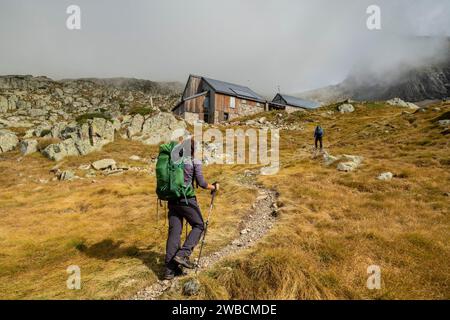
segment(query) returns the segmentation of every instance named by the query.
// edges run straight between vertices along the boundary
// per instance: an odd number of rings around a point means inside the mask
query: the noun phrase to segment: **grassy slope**
[[[448,136],[444,136],[431,120],[450,109],[449,105],[443,106],[441,112],[431,111],[410,116],[402,114],[403,109],[374,104],[356,105],[356,113],[321,117],[322,110],[308,115],[291,115],[291,119],[306,119],[315,121],[305,123],[305,131],[282,133],[282,168],[278,175],[261,177],[260,181],[279,192],[282,212],[278,225],[264,241],[253,249],[226,261],[202,277],[204,288],[199,298],[266,299],[399,299],[407,298],[450,299],[450,269],[449,196],[444,194],[450,190],[450,157]],[[314,126],[319,121],[326,131],[325,146],[332,155],[349,154],[365,156],[363,166],[351,173],[338,172],[334,166],[324,167],[318,160],[312,159],[310,146]],[[367,290],[367,267],[373,264],[381,266],[382,290]],[[397,175],[392,181],[386,182],[376,180],[377,175],[387,170]],[[180,297],[172,294],[168,298]]]
[[[449,198],[444,195],[450,188],[448,136],[441,135],[431,119],[448,110],[450,106],[443,106],[441,112],[430,111],[412,116],[402,115],[403,109],[371,104],[357,107],[356,113],[323,117],[320,111],[306,115],[296,114],[289,116],[290,121],[302,121],[305,131],[281,132],[281,152],[282,168],[277,176],[260,177],[260,182],[279,191],[282,209],[279,223],[260,244],[220,264],[202,276],[203,292],[196,298],[312,299],[333,298],[449,298]],[[18,152],[1,154],[0,169],[0,247],[0,298],[123,298],[157,279],[162,267],[166,228],[163,217],[156,223],[154,188],[154,177],[133,173],[112,177],[98,177],[95,184],[89,179],[66,183],[54,182],[42,185],[31,181],[40,178],[52,178],[48,171],[54,164],[38,155],[29,156],[17,163]],[[256,194],[239,183],[238,173],[245,169],[240,166],[211,166],[206,169],[207,178],[222,181],[223,189],[218,199],[215,216],[208,237],[207,251],[212,251],[236,236],[239,230],[237,222],[246,213]],[[365,156],[363,166],[353,173],[342,173],[311,158],[310,146],[314,123],[305,120],[321,121],[326,132],[325,145],[331,154],[354,154]],[[76,168],[80,164],[107,157],[130,163],[128,159],[132,154],[148,157],[157,150],[132,142],[119,140],[97,153],[65,161],[63,168]],[[380,265],[382,272],[382,290],[369,291],[366,287],[366,267],[372,264]],[[66,267],[73,264],[81,266],[82,289],[77,291],[66,290]],[[391,182],[384,182],[374,179],[382,171],[390,171],[398,175]],[[201,202],[205,214],[209,195],[201,191]],[[177,298],[176,293],[165,298]],[[276,117],[275,112],[266,117]]]
[[[157,220],[154,176],[136,173],[128,173],[121,176],[95,177],[95,183],[88,179],[71,182],[50,182],[46,185],[33,182],[39,178],[50,179],[54,176],[48,172],[55,165],[38,154],[26,157],[18,163],[19,155],[16,151],[1,156],[0,167],[0,184],[1,188],[0,213],[0,298],[81,298],[101,299],[126,297],[144,286],[156,281],[162,270],[167,225],[164,216],[164,208],[160,208],[160,221]],[[238,222],[246,212],[243,208],[255,198],[254,193],[230,178],[224,185],[225,189],[217,203],[223,222],[211,224],[211,235],[207,252],[222,246],[238,233]],[[81,164],[104,158],[111,158],[137,166],[145,165],[127,159],[134,154],[145,157],[156,154],[156,149],[134,142],[119,140],[100,151],[83,157],[70,158],[63,161],[62,169],[76,169]],[[71,265],[77,265],[81,268],[82,290],[74,291],[66,289],[66,268]],[[221,180],[221,168],[210,166],[206,178]],[[198,191],[202,207],[205,213],[209,196],[207,192]]]

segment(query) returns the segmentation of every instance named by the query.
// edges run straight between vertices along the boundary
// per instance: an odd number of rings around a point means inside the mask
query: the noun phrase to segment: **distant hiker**
[[[318,146],[318,142],[320,142],[320,148],[322,151],[323,147],[323,143],[322,139],[324,134],[324,131],[320,125],[317,125],[314,132],[315,143],[315,147],[317,150]]]
[[[202,189],[219,190],[219,184],[210,184],[205,181],[202,172],[202,162],[198,159],[194,159],[194,154],[195,144],[193,139],[188,139],[177,145],[175,142],[161,145],[156,168],[157,182],[157,192],[159,199],[168,200],[168,206],[169,210],[168,215],[169,222],[168,237],[166,245],[166,253],[165,262],[166,266],[165,279],[171,279],[178,275],[182,275],[182,267],[193,269],[195,266],[189,258],[194,248],[198,243],[204,230],[204,221],[195,195],[194,180]],[[191,230],[181,248],[180,243],[184,219],[191,226]]]

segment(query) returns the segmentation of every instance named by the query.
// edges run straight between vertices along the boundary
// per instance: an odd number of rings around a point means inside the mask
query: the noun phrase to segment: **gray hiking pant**
[[[169,210],[168,214],[169,222],[169,228],[168,237],[166,245],[166,255],[165,259],[166,267],[170,269],[174,268],[172,260],[175,256],[184,257],[188,257],[191,255],[192,251],[199,241],[204,230],[204,223],[199,206],[198,206],[196,198],[190,198],[186,204],[185,199],[174,201],[169,201],[168,206]],[[183,220],[186,220],[192,228],[181,248],[180,247],[180,243],[183,226]]]

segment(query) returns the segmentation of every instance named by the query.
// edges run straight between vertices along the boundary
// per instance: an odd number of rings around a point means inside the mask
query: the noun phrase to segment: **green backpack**
[[[177,161],[172,161],[171,154],[176,145],[176,142],[172,142],[160,145],[160,149],[156,165],[156,175],[157,183],[156,192],[159,199],[168,201],[169,200],[175,200],[183,197],[186,199],[195,196],[195,190],[192,185],[192,181],[185,185],[184,172],[184,157],[182,157]]]

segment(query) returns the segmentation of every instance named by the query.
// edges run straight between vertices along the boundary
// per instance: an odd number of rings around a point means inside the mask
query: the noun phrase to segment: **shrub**
[[[89,120],[96,118],[102,118],[106,120],[111,121],[112,119],[111,115],[110,115],[106,113],[97,112],[95,113],[89,113],[81,115],[76,118],[76,122],[79,124],[83,124],[87,122]]]
[[[139,114],[143,116],[151,115],[155,113],[155,109],[154,111],[151,107],[141,106],[135,106],[131,108],[129,113],[130,115],[134,115]]]
[[[51,134],[52,131],[48,129],[45,129],[41,131],[40,136],[41,137],[45,137],[47,135]]]

